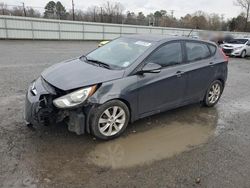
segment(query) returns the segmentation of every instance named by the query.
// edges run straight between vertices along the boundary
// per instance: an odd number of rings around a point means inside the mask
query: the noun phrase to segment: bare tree
[[[7,15],[11,13],[9,11],[6,4],[2,3],[0,3],[0,14],[3,15]]]
[[[76,21],[87,21],[87,18],[85,12],[79,9],[74,9],[74,16]],[[66,20],[73,20],[73,10],[72,9],[70,10],[66,13]]]
[[[244,29],[245,32],[247,29],[248,21],[249,17],[250,5],[250,0],[237,0],[235,3],[236,5],[242,7],[240,8],[244,9],[246,16],[245,24]]]
[[[99,14],[100,10],[99,12],[99,7],[95,6],[92,6],[88,8],[86,14],[88,21],[97,22],[99,21]]]
[[[126,18],[124,22],[126,24],[136,24],[136,16],[134,12],[127,11],[126,16]]]
[[[181,27],[188,28],[192,28],[192,24],[191,23],[192,19],[192,15],[188,14],[186,15],[185,16],[180,18],[180,23]]]
[[[207,17],[209,17],[205,12],[201,11],[199,11],[195,12],[192,16],[191,21],[192,28],[197,29],[208,29],[208,24]]]
[[[221,28],[221,27],[223,20],[218,14],[212,13],[214,14],[210,14],[208,19],[209,29],[212,30],[220,30]]]
[[[26,10],[28,18],[29,17],[41,17],[41,16],[40,12],[36,10],[31,7],[27,7]]]
[[[122,4],[118,2],[115,2],[113,3],[109,1],[106,1],[108,2],[104,3],[102,7],[103,7],[104,14],[106,18],[106,22],[111,23],[122,23],[122,18],[123,18],[122,14],[124,10],[124,8]]]
[[[11,15],[16,16],[24,16],[24,14],[23,7],[21,6],[15,6],[17,7],[13,7],[13,9],[11,11]]]
[[[114,22],[118,23],[122,23],[123,15],[122,14],[124,10],[124,8],[122,4],[120,3],[115,3],[114,6],[114,12],[116,21]]]

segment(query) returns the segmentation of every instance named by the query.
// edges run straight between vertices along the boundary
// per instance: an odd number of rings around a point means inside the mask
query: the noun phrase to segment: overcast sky
[[[123,4],[126,10],[130,10],[136,12],[136,13],[141,11],[147,14],[154,11],[164,9],[170,13],[170,10],[175,10],[174,15],[178,18],[187,14],[188,13],[192,13],[198,10],[201,10],[209,13],[213,13],[224,14],[224,18],[230,18],[238,15],[242,11],[241,8],[234,5],[235,0],[115,0]],[[14,5],[20,5],[23,1],[27,6],[40,7],[44,7],[49,0],[0,0],[0,2],[3,2],[7,4]],[[76,8],[85,10],[89,7],[94,5],[98,6],[102,5],[105,1],[103,0],[89,0],[91,1],[83,0],[74,0]],[[67,9],[71,9],[71,0],[60,0]]]

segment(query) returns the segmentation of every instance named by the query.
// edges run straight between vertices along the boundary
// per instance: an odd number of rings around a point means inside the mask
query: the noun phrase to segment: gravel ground
[[[110,142],[97,141],[88,135],[78,136],[73,133],[68,132],[66,125],[62,123],[51,127],[37,127],[30,129],[25,126],[22,119],[25,91],[30,81],[38,77],[43,69],[55,63],[78,56],[97,47],[97,42],[35,41],[0,41],[0,183],[0,187],[91,187],[223,187],[250,187],[250,64],[250,60],[237,58],[230,59],[228,81],[223,96],[215,108],[205,108],[198,105],[193,105],[174,110],[144,119],[131,124],[122,137]]]

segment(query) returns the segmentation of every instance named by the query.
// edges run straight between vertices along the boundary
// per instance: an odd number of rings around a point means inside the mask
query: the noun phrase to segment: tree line
[[[250,32],[249,18],[250,6],[250,0],[236,0],[235,5],[241,7],[243,12],[239,15],[231,19],[225,19],[223,15],[218,14],[214,13],[213,14],[209,14],[203,11],[197,11],[191,14],[187,14],[180,18],[176,18],[173,13],[173,11],[162,10],[158,10],[147,15],[142,12],[136,13],[132,11],[125,11],[124,7],[121,3],[117,2],[113,2],[107,1],[100,6],[92,6],[84,11],[80,9],[74,8],[67,10],[63,4],[59,1],[49,1],[43,9],[43,13],[36,8],[30,7],[25,7],[25,5],[19,6],[9,6],[3,3],[0,3],[0,14],[5,15],[22,16],[44,18],[50,19],[73,20],[79,21],[100,22],[109,23],[124,24],[152,26],[169,27],[185,28],[196,29],[213,30],[224,31],[245,31]]]

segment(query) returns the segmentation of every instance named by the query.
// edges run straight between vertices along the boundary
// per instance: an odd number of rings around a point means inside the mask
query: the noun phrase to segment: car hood
[[[246,45],[242,44],[234,44],[226,43],[222,46],[228,48],[232,48],[243,47]]]
[[[124,74],[124,70],[112,70],[101,67],[95,65],[89,64],[79,59],[74,59],[68,61],[56,64],[48,68],[44,71],[42,72],[42,76],[47,82],[56,87],[64,91],[78,88],[95,84],[109,81],[117,79],[122,78]]]

